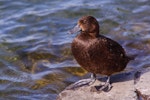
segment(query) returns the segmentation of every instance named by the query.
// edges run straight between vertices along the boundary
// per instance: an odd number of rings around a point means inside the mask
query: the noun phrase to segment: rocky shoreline
[[[118,75],[113,75],[111,78],[113,88],[108,92],[103,91],[101,92],[95,92],[91,91],[91,88],[100,84],[100,81],[102,84],[102,82],[105,78],[100,79],[98,80],[93,84],[89,86],[83,86],[78,88],[74,90],[64,90],[58,95],[56,100],[150,100],[150,68],[147,68],[139,71],[135,71],[123,73]]]

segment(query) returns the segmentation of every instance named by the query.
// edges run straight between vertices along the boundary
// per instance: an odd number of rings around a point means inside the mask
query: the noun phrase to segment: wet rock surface
[[[91,91],[91,87],[92,88],[101,84],[101,85],[105,83],[104,82],[106,78],[102,78],[98,80],[93,84],[89,86],[85,86],[87,85],[74,89],[70,90],[64,90],[57,96],[57,100],[150,100],[150,68],[149,68],[138,71],[128,72],[120,74],[114,75],[111,78],[112,86],[113,86],[111,90],[107,92],[105,91],[98,92],[96,91]]]

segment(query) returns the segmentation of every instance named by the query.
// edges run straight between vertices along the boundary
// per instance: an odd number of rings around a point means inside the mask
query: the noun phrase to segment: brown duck
[[[85,79],[78,82],[72,85],[71,88],[82,86],[84,84],[88,84],[88,85],[95,82],[96,78],[96,74],[98,74],[107,75],[108,77],[107,81],[105,83],[99,90],[102,90],[107,87],[109,91],[111,89],[110,78],[111,75],[117,72],[124,70],[127,64],[131,59],[126,55],[124,50],[120,44],[119,44],[115,41],[104,36],[99,34],[99,24],[97,20],[92,16],[85,16],[81,18],[80,18],[77,24],[74,29],[70,30],[70,33],[76,33],[80,31],[80,32],[74,39],[72,43],[72,47],[71,47],[73,55],[78,63],[86,70],[89,72],[93,73],[90,79]]]

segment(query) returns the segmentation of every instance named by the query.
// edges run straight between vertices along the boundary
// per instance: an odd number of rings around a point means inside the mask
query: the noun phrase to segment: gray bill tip
[[[73,29],[69,30],[69,32],[67,33],[72,34],[80,31],[82,29],[78,26],[80,25],[76,25]]]

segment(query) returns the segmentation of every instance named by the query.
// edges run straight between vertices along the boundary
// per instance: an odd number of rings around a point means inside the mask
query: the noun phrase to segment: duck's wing
[[[91,57],[96,57],[97,59],[100,58],[98,59],[103,60],[107,59],[106,60],[110,59],[111,61],[111,59],[116,60],[121,59],[125,59],[129,58],[127,57],[125,52],[121,45],[115,41],[106,37],[102,36],[98,38],[97,39],[93,45],[92,44],[89,50],[89,55],[90,53]]]

